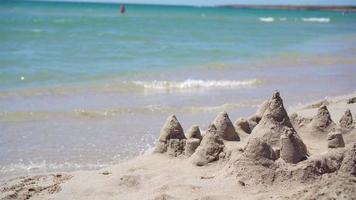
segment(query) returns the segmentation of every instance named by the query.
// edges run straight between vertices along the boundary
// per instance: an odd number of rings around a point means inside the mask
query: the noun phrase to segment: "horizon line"
[[[121,2],[113,0],[102,1],[92,0],[25,0],[21,2],[33,2],[66,3],[83,3],[106,4],[110,4],[141,5],[165,6],[177,6],[196,7],[225,8],[258,9],[273,9],[296,10],[336,10],[340,9],[351,10],[353,11],[356,10],[356,5],[344,4],[346,5],[326,5],[320,4],[322,5],[314,4],[226,4],[204,5],[182,4],[175,4],[151,3],[125,2]],[[13,0],[16,1],[22,1],[20,0]]]

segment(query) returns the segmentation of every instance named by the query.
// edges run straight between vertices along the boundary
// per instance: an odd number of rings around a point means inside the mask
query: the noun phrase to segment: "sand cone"
[[[222,151],[223,153],[224,145],[223,141],[221,137],[218,133],[216,128],[214,124],[213,124],[209,126],[207,131],[202,140],[199,147],[197,148],[195,152],[192,156],[191,159],[192,163],[198,166],[202,166],[219,159],[219,155]]]
[[[307,157],[307,149],[305,145],[301,139],[298,135],[294,130],[295,129],[289,129],[284,132],[281,136],[280,141],[280,147],[281,145],[280,152],[280,156],[285,162],[290,163],[294,163],[294,164],[306,159]]]
[[[184,142],[179,141],[185,139],[185,137],[182,126],[181,125],[177,119],[175,115],[170,115],[167,119],[165,123],[160,132],[160,136],[154,152],[159,153],[164,153],[168,151],[169,149],[169,153],[173,155],[176,155],[183,152],[184,146]]]
[[[221,112],[216,118],[214,121],[214,124],[217,130],[217,133],[223,138],[221,139],[232,141],[239,141],[240,139],[237,133],[236,132],[234,127],[227,113],[225,112]]]
[[[278,91],[275,91],[272,96],[271,100],[269,102],[268,106],[265,111],[260,122],[258,124],[252,131],[251,136],[257,138],[259,138],[274,148],[279,148],[281,134],[287,130],[292,129],[295,133],[295,131],[291,123],[287,113],[283,105],[283,100],[282,100]]]
[[[348,129],[352,129],[354,125],[353,123],[353,119],[350,109],[347,109],[344,114],[339,121],[340,125],[341,128]]]
[[[195,138],[201,140],[202,138],[202,136],[198,125],[194,125],[191,127],[190,128],[187,133],[187,137],[188,139],[191,138]]]
[[[345,147],[345,145],[342,134],[339,132],[332,132],[328,134],[328,148],[338,148]]]
[[[174,139],[185,139],[185,137],[183,129],[181,125],[177,119],[175,115],[172,115],[168,117],[165,123],[160,132],[160,134],[159,141],[163,142],[167,142],[167,140]]]
[[[311,132],[314,133],[323,133],[328,132],[334,128],[335,127],[335,123],[332,120],[329,112],[327,108],[327,106],[323,105],[320,107],[319,108],[317,114],[312,120],[310,124]]]

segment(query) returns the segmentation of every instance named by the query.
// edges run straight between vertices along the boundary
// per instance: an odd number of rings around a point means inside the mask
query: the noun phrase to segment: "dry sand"
[[[186,139],[176,116],[170,116],[162,129],[155,153],[138,157],[122,164],[96,171],[81,171],[70,173],[58,173],[14,178],[0,184],[0,199],[58,199],[65,200],[74,199],[78,200],[105,199],[146,199],[159,200],[180,199],[184,200],[195,199],[207,200],[246,199],[356,199],[356,132],[355,123],[350,118],[350,114],[356,117],[356,102],[351,99],[356,97],[356,93],[340,97],[331,98],[326,101],[318,102],[292,110],[294,114],[286,113],[281,96],[275,92],[270,99],[265,102],[254,116],[238,120],[235,124],[235,131],[231,130],[231,120],[227,117],[219,119],[219,124],[227,125],[217,128],[213,123],[202,139],[199,128],[195,126],[189,131]],[[240,137],[241,141],[226,141],[221,136],[229,135],[228,139]],[[342,117],[347,109],[346,116]]]

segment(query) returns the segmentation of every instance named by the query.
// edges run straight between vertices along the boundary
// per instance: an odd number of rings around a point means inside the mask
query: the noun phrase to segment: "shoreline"
[[[279,159],[275,161],[260,159],[253,161],[245,160],[246,147],[254,134],[247,134],[236,126],[238,119],[235,123],[235,129],[240,138],[240,142],[224,140],[224,156],[220,155],[218,159],[199,167],[192,164],[192,159],[182,155],[167,153],[160,154],[154,153],[139,156],[120,164],[97,170],[47,173],[43,173],[17,177],[0,181],[0,199],[49,199],[168,199],[234,199],[238,198],[261,199],[267,195],[272,198],[288,199],[302,195],[302,200],[314,197],[332,197],[333,193],[321,189],[326,186],[339,190],[341,194],[351,198],[355,188],[354,176],[345,177],[348,171],[333,170],[319,174],[305,171],[306,167],[316,167],[312,164],[321,157],[324,159],[336,158],[356,145],[356,132],[355,128],[344,134],[346,148],[332,149],[328,148],[326,139],[323,135],[315,136],[310,134],[305,127],[309,127],[308,120],[313,118],[321,105],[325,104],[330,112],[332,120],[337,124],[346,109],[350,109],[352,114],[356,117],[356,93],[354,93],[329,98],[301,105],[295,108],[288,109],[292,124],[308,148],[308,159],[295,164],[291,164]],[[292,177],[286,178],[284,173],[293,173]],[[283,184],[288,184],[292,189],[284,189]],[[284,102],[284,106],[288,107],[288,102]],[[249,170],[255,170],[252,176]],[[306,178],[305,173],[311,173]],[[260,166],[259,162],[266,163]],[[265,167],[267,162],[269,167]]]

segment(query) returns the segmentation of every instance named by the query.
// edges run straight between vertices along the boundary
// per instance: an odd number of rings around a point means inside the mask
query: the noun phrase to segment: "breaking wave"
[[[174,89],[201,89],[222,88],[238,88],[252,86],[257,84],[261,82],[256,79],[246,80],[241,81],[233,80],[201,80],[187,79],[189,80],[181,81],[182,82],[176,81],[156,81],[158,80],[150,81],[133,81],[134,84],[138,86],[144,87],[146,89],[155,89],[159,90]]]
[[[330,22],[330,18],[318,18],[312,17],[314,18],[302,18],[302,21],[307,22],[313,22],[324,23],[328,23]]]
[[[276,20],[272,17],[262,17],[258,19],[261,21],[264,22],[273,22]]]

